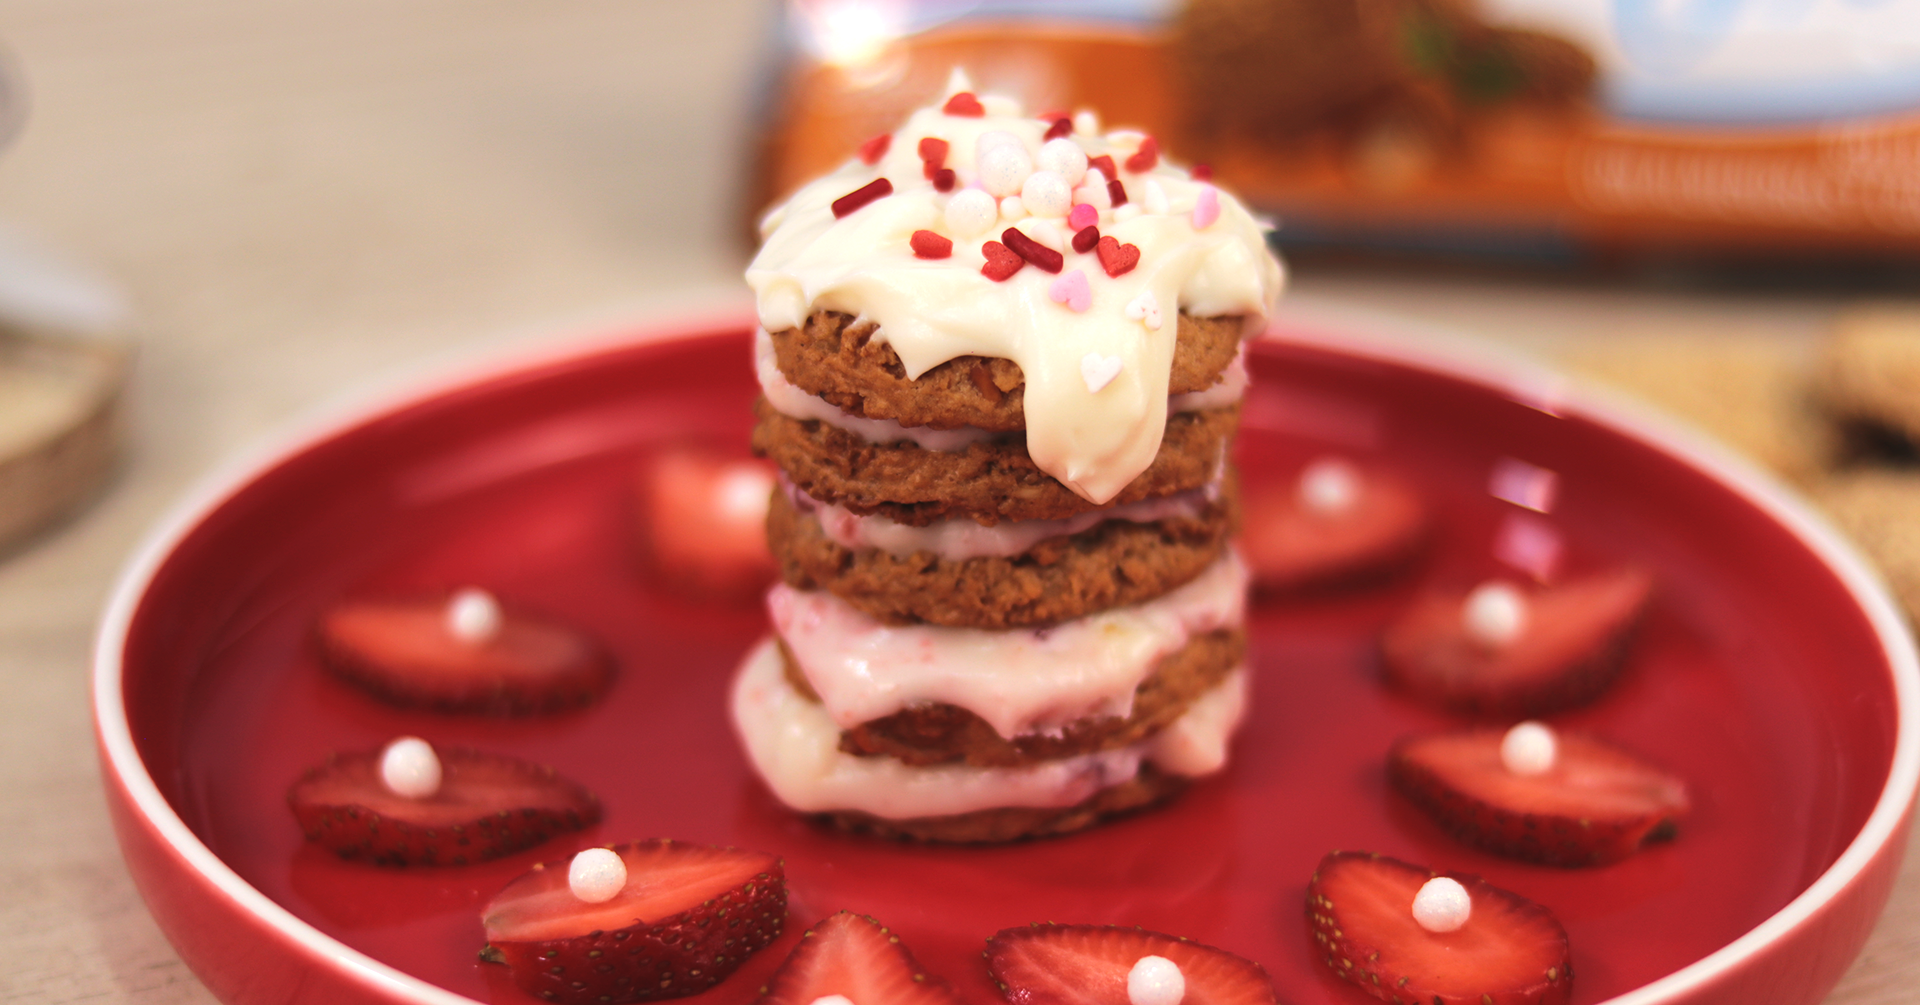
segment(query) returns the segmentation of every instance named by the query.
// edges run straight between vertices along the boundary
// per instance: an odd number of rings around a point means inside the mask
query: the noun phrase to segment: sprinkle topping
[[[379,764],[380,778],[386,788],[397,795],[411,799],[426,799],[438,792],[442,782],[443,772],[442,765],[431,745],[418,737],[406,736],[395,739],[383,749]]]
[[[1109,277],[1116,278],[1132,270],[1137,266],[1140,256],[1140,250],[1135,245],[1129,244],[1122,245],[1113,236],[1101,236],[1096,245],[1096,251],[1104,269]]]
[[[930,230],[921,229],[915,231],[910,239],[910,245],[916,257],[933,260],[949,258],[952,253],[953,241]]]
[[[858,156],[862,163],[870,165],[877,164],[890,148],[892,137],[891,133],[882,133],[863,142],[858,149]]]
[[[1193,227],[1197,230],[1207,229],[1218,219],[1220,211],[1218,193],[1212,185],[1204,185],[1198,194],[1192,214]]]
[[[1091,305],[1091,290],[1085,273],[1079,269],[1074,269],[1054,280],[1049,287],[1049,297],[1053,302],[1062,304],[1076,312],[1085,312]]]
[[[1139,959],[1130,970],[1127,977],[1127,993],[1129,1005],[1179,1005],[1186,995],[1186,983],[1182,972],[1177,964],[1167,958],[1149,954]]]
[[[1163,315],[1156,299],[1150,289],[1143,291],[1125,305],[1125,313],[1129,318],[1141,322],[1149,331],[1157,331],[1162,327]]]
[[[1501,648],[1517,640],[1525,631],[1529,613],[1525,597],[1511,584],[1499,581],[1489,581],[1478,586],[1468,594],[1463,609],[1464,628],[1470,638],[1490,648]]]
[[[1115,379],[1123,369],[1123,362],[1118,356],[1108,356],[1093,352],[1085,354],[1081,361],[1081,373],[1089,393],[1097,394]]]
[[[1093,249],[1097,244],[1101,236],[1096,226],[1089,225],[1076,232],[1071,240],[1071,246],[1077,253],[1085,253]]]
[[[1454,932],[1465,926],[1471,915],[1472,906],[1470,897],[1462,884],[1448,877],[1440,876],[1431,879],[1421,887],[1413,901],[1411,911],[1414,920],[1425,930],[1438,934]]]
[[[1045,246],[1029,237],[1017,228],[1009,227],[1002,233],[1001,238],[1005,245],[1023,259],[1049,273],[1059,273],[1064,266],[1064,257],[1060,252]]]
[[[1514,775],[1537,776],[1551,771],[1557,760],[1557,736],[1552,728],[1541,722],[1529,720],[1515,725],[1504,735],[1500,748],[1500,756],[1504,767]]]
[[[834,201],[831,206],[832,215],[837,219],[848,215],[879,199],[892,194],[893,186],[887,178],[881,177]]]
[[[503,615],[496,599],[488,591],[475,587],[465,587],[456,592],[449,601],[446,612],[446,626],[449,633],[460,642],[470,645],[481,645],[493,639],[502,627]]]
[[[948,115],[962,117],[983,117],[986,109],[972,92],[961,91],[952,95],[943,106],[943,112]]]
[[[1159,147],[1156,139],[1148,135],[1142,141],[1136,152],[1127,158],[1125,165],[1128,171],[1138,173],[1150,171],[1157,166],[1159,158]]]
[[[1327,457],[1310,462],[1302,471],[1299,477],[1297,495],[1300,506],[1310,514],[1326,517],[1338,516],[1351,511],[1358,501],[1361,489],[1359,475],[1351,464],[1339,458]]]
[[[628,877],[626,865],[620,855],[608,848],[590,848],[577,853],[569,863],[568,874],[569,889],[576,898],[587,903],[603,903],[616,897],[625,887]]]
[[[994,281],[1005,281],[1025,266],[1026,262],[1021,256],[1000,242],[989,240],[981,247],[986,260],[981,272]]]

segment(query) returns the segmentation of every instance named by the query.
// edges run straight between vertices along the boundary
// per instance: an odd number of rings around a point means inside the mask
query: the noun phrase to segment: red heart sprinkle
[[[858,150],[858,157],[864,163],[870,165],[876,164],[886,153],[890,149],[891,134],[884,133],[875,136],[862,143]]]
[[[944,166],[944,162],[949,153],[950,147],[948,141],[934,137],[924,137],[918,143],[917,150],[919,157],[928,165],[930,177],[932,170],[936,170]]]
[[[983,117],[985,113],[984,107],[972,92],[956,92],[943,106],[943,111],[946,115],[965,117]]]
[[[1128,199],[1126,191],[1120,179],[1114,178],[1108,182],[1107,186],[1111,207],[1117,208],[1127,203]]]
[[[1159,148],[1156,140],[1151,136],[1147,136],[1141,143],[1135,154],[1128,157],[1125,164],[1128,170],[1135,173],[1145,172],[1153,169],[1158,163]]]
[[[1101,238],[1097,226],[1090,225],[1075,233],[1070,244],[1076,252],[1084,253],[1094,248]]]
[[[893,189],[889,180],[882,177],[834,201],[831,205],[832,213],[836,219],[852,213],[874,201],[892,194]]]
[[[920,229],[911,234],[910,244],[916,257],[924,259],[944,259],[951,256],[953,244],[951,240],[930,230]]]
[[[1140,256],[1140,252],[1137,246],[1130,244],[1121,245],[1113,236],[1104,236],[1099,238],[1096,249],[1103,268],[1110,277],[1117,277],[1130,271],[1137,266]]]
[[[957,180],[955,172],[948,168],[941,168],[933,173],[932,179],[935,189],[940,192],[948,192],[953,190]]]
[[[1006,280],[1027,264],[1023,258],[998,241],[988,240],[982,247],[986,260],[981,270],[984,275],[997,282]]]
[[[1104,154],[1099,156],[1089,158],[1089,167],[1101,169],[1104,177],[1110,180],[1116,179],[1118,173],[1112,156]]]
[[[1190,174],[1193,180],[1204,182],[1211,181],[1213,177],[1213,170],[1209,164],[1200,163],[1192,166]]]
[[[1064,258],[1062,254],[1037,242],[1016,228],[1010,227],[1003,232],[1002,241],[1022,258],[1049,273],[1059,273],[1064,265]]]
[[[1058,137],[1070,135],[1073,131],[1073,125],[1071,119],[1066,117],[1060,117],[1053,120],[1043,137],[1043,141],[1051,140]]]

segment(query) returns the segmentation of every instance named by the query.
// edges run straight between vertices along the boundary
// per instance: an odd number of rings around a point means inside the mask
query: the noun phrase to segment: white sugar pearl
[[[1089,168],[1086,173],[1083,182],[1074,192],[1073,201],[1077,203],[1085,203],[1093,206],[1098,210],[1105,210],[1111,208],[1111,197],[1107,187],[1108,180],[1099,168]]]
[[[1087,135],[1096,135],[1099,131],[1100,122],[1097,113],[1091,110],[1082,110],[1073,115],[1073,122],[1076,133]]]
[[[1146,213],[1162,215],[1169,213],[1169,200],[1164,188],[1157,179],[1147,178],[1144,182],[1141,198],[1141,206]]]
[[[480,644],[492,639],[501,629],[502,613],[497,600],[487,591],[479,588],[469,587],[457,591],[448,603],[446,614],[446,628],[456,639],[469,644]]]
[[[954,194],[945,208],[945,219],[950,232],[956,237],[967,239],[978,237],[992,229],[998,218],[999,209],[997,201],[985,191],[975,188],[968,188]]]
[[[1011,195],[1000,200],[998,206],[998,214],[1001,219],[1010,223],[1026,218],[1029,214],[1023,200],[1018,195]]]
[[[1072,205],[1072,188],[1060,175],[1048,170],[1037,170],[1028,176],[1022,187],[1020,198],[1028,212],[1037,217],[1057,218],[1066,216]]]
[[[396,739],[383,748],[379,766],[381,781],[389,791],[406,798],[423,799],[434,795],[440,788],[443,776],[442,765],[430,744],[420,738],[408,736]]]
[[[1139,959],[1130,970],[1127,979],[1127,989],[1130,1005],[1179,1005],[1185,995],[1186,987],[1184,976],[1177,964],[1164,957],[1149,955]]]
[[[739,520],[764,519],[768,509],[773,483],[772,476],[754,464],[741,463],[729,467],[722,475],[715,487],[715,505],[721,515]]]
[[[1033,162],[1025,147],[1017,142],[1012,145],[1004,144],[980,148],[976,163],[981,185],[991,194],[997,197],[1005,197],[1018,193],[1033,170]]]
[[[1500,757],[1507,770],[1517,775],[1536,776],[1551,771],[1557,760],[1557,737],[1552,728],[1541,722],[1529,720],[1515,725],[1504,735],[1500,748]]]
[[[624,860],[615,852],[606,848],[591,848],[577,853],[570,862],[568,870],[569,889],[577,899],[589,903],[603,903],[612,899],[624,889],[628,876]]]
[[[1298,500],[1300,505],[1309,512],[1325,516],[1334,516],[1349,512],[1358,503],[1361,487],[1358,473],[1352,464],[1338,458],[1322,458],[1311,463],[1302,470],[1298,485]]]
[[[1428,932],[1445,933],[1459,930],[1469,921],[1472,907],[1469,895],[1460,883],[1448,877],[1435,877],[1424,884],[1415,897],[1411,909],[1414,920]]]
[[[1506,646],[1516,640],[1524,633],[1528,618],[1527,600],[1517,588],[1505,582],[1489,581],[1478,586],[1467,595],[1463,610],[1464,629],[1471,638],[1490,647]]]
[[[1052,172],[1058,175],[1071,187],[1080,184],[1088,169],[1088,157],[1077,141],[1065,136],[1060,136],[1043,143],[1036,161],[1038,170]]]
[[[1024,142],[1014,133],[1002,130],[995,130],[981,133],[977,137],[975,143],[976,157],[989,149],[1000,146],[1010,146],[1024,148]]]

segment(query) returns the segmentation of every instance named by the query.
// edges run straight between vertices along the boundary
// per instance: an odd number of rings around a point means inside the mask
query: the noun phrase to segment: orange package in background
[[[1006,3],[887,0],[789,0],[785,24],[790,57],[770,91],[754,212],[848,158],[863,139],[895,127],[908,111],[937,95],[953,66],[965,67],[980,89],[1015,94],[1031,109],[1097,109],[1107,124],[1147,129],[1177,161],[1208,164],[1223,183],[1278,219],[1277,243],[1291,251],[1327,248],[1577,264],[1666,255],[1907,260],[1920,251],[1920,0],[1030,0]]]

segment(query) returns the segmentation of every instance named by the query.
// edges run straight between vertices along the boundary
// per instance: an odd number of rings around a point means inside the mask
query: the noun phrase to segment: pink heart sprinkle
[[[1085,274],[1082,270],[1076,269],[1068,272],[1053,281],[1049,288],[1049,296],[1052,301],[1063,304],[1077,312],[1085,312],[1091,305],[1091,290]]]
[[[1203,185],[1195,203],[1192,215],[1192,222],[1195,229],[1205,229],[1217,220],[1220,210],[1217,189],[1210,185]]]
[[[1073,206],[1068,216],[1068,222],[1071,229],[1075,231],[1083,230],[1087,227],[1095,225],[1098,221],[1098,211],[1096,207],[1086,203],[1080,203]]]

